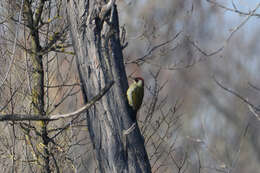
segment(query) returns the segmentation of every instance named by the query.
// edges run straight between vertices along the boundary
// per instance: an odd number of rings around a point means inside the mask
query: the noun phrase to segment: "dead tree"
[[[120,173],[125,172],[151,172],[150,163],[144,145],[144,141],[142,136],[138,127],[128,134],[126,140],[126,147],[124,147],[123,140],[124,137],[123,132],[131,126],[135,122],[134,118],[135,114],[128,105],[126,97],[126,92],[128,85],[123,59],[122,46],[120,43],[119,25],[117,8],[115,4],[115,0],[105,1],[107,0],[82,0],[78,1],[70,0],[66,2],[66,10],[68,19],[70,23],[71,35],[73,45],[77,58],[77,64],[82,84],[84,98],[86,102],[95,95],[108,83],[113,80],[115,84],[107,94],[93,107],[86,113],[87,119],[87,123],[90,135],[96,155],[100,172],[116,172]]]

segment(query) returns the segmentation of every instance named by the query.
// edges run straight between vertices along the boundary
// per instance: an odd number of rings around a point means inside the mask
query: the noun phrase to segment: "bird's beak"
[[[129,76],[129,80],[130,79],[134,81],[135,79],[133,77]]]

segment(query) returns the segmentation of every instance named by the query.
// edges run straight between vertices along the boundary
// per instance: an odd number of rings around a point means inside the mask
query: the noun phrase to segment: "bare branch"
[[[131,128],[127,128],[129,129],[123,131],[123,135],[127,135],[131,133],[136,127],[136,123],[134,123],[129,127]]]
[[[257,91],[260,91],[260,88],[249,82],[248,83],[249,86]]]
[[[214,51],[210,53],[208,53],[203,50],[193,41],[188,37],[187,36],[189,43],[190,41],[191,45],[195,47],[199,52],[205,56],[212,56],[219,53],[220,52],[225,48],[227,44],[235,33],[245,25],[252,16],[260,16],[260,14],[256,15],[256,10],[260,7],[260,3],[258,3],[256,7],[251,11],[249,13],[245,13],[243,14],[247,16],[246,17],[239,25],[232,29],[231,33],[229,35],[224,42],[223,45]],[[222,5],[217,3],[217,2],[211,0],[207,0],[207,1],[227,10],[237,12],[239,11],[237,10],[230,9]]]
[[[226,91],[237,97],[248,105],[252,108],[253,108],[258,111],[259,109],[256,107],[250,102],[245,98],[239,94],[235,91],[234,91],[231,89],[224,86],[218,81],[217,81],[215,77],[213,77],[214,80],[218,86],[219,86]]]
[[[187,36],[187,39],[189,43],[191,43],[192,46],[196,48],[199,52],[205,56],[212,56],[219,53],[220,52],[224,49],[224,46],[223,46],[212,52],[208,53],[200,48],[197,44],[197,43],[194,42],[196,41],[191,40],[189,36]]]
[[[237,9],[233,1],[232,0],[232,4],[234,8],[235,9],[229,8],[215,1],[211,0],[205,0],[212,4],[217,6],[218,7],[219,7],[228,11],[238,13],[239,15],[252,16],[260,17],[260,14],[254,12],[252,15],[251,12],[245,12],[238,10]]]
[[[82,84],[78,83],[71,83],[73,84],[68,84],[54,85],[44,85],[44,87],[49,88],[55,88],[68,87],[80,86]]]
[[[161,47],[162,47],[175,40],[182,32],[181,30],[180,32],[179,32],[171,39],[163,42],[157,45],[156,45],[149,50],[146,54],[141,57],[131,61],[125,63],[125,64],[129,64],[133,63],[136,64],[140,64],[141,62],[145,62],[145,59],[150,55],[156,50]]]
[[[69,117],[77,115],[87,110],[88,109],[104,96],[112,86],[114,83],[114,81],[111,81],[110,83],[101,90],[99,94],[98,94],[90,101],[82,107],[79,109],[73,112],[65,114],[59,114],[48,116],[50,117],[39,115],[30,115],[14,114],[10,114],[0,115],[0,121],[24,121],[28,120],[33,121],[51,121]]]
[[[229,41],[236,31],[238,31],[246,22],[247,24],[247,22],[253,15],[254,13],[255,15],[255,11],[260,7],[260,3],[258,3],[256,7],[251,11],[249,13],[245,19],[236,27],[233,29],[228,38],[226,41],[227,43]]]

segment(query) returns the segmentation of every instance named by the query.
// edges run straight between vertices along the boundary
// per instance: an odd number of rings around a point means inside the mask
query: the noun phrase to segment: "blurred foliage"
[[[145,140],[152,167],[154,172],[187,172],[191,173],[204,172],[234,172],[239,173],[250,172],[254,173],[260,171],[260,142],[259,138],[260,122],[250,111],[247,105],[235,96],[224,90],[214,81],[213,76],[222,84],[232,89],[251,102],[257,107],[260,102],[258,98],[260,83],[260,77],[258,71],[260,64],[259,57],[259,39],[260,23],[256,1],[250,1],[172,0],[117,0],[122,31],[122,43],[126,43],[124,50],[125,62],[128,74],[134,76],[142,75],[145,80],[146,90],[143,106],[139,113],[139,125]],[[63,14],[63,8],[61,1],[49,1],[51,6],[46,6],[46,15],[42,18],[44,26],[41,30],[41,40],[43,45],[48,45],[58,34],[62,32],[62,39],[44,53],[46,74],[46,100],[48,113],[67,112],[74,110],[83,104],[81,96],[76,67],[68,31],[66,27],[66,19]],[[7,80],[0,90],[0,106],[1,113],[15,112],[20,113],[29,113],[31,108],[29,103],[30,81],[29,75],[30,62],[27,58],[26,51],[28,47],[28,31],[24,25],[24,21],[18,22],[20,6],[22,1],[7,1],[0,2],[0,75],[2,80],[11,62],[15,32],[18,28],[19,32],[15,54],[15,60]],[[50,134],[58,134],[60,125],[65,127],[55,140],[57,145],[52,145],[52,150],[59,163],[64,166],[64,172],[83,171],[93,172],[96,168],[95,161],[83,117],[66,122],[53,123],[49,126]],[[28,170],[32,169],[23,163],[31,159],[28,149],[24,144],[24,136],[19,126],[6,126],[10,123],[2,123],[1,128],[1,142],[3,146],[0,152],[10,154],[3,154],[0,158],[1,171],[8,171],[14,157],[12,154],[15,150],[16,170]]]

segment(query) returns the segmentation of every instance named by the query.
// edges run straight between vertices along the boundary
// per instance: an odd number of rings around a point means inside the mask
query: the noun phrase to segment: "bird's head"
[[[132,79],[138,84],[142,85],[143,87],[144,83],[144,79],[141,77],[136,77]]]

